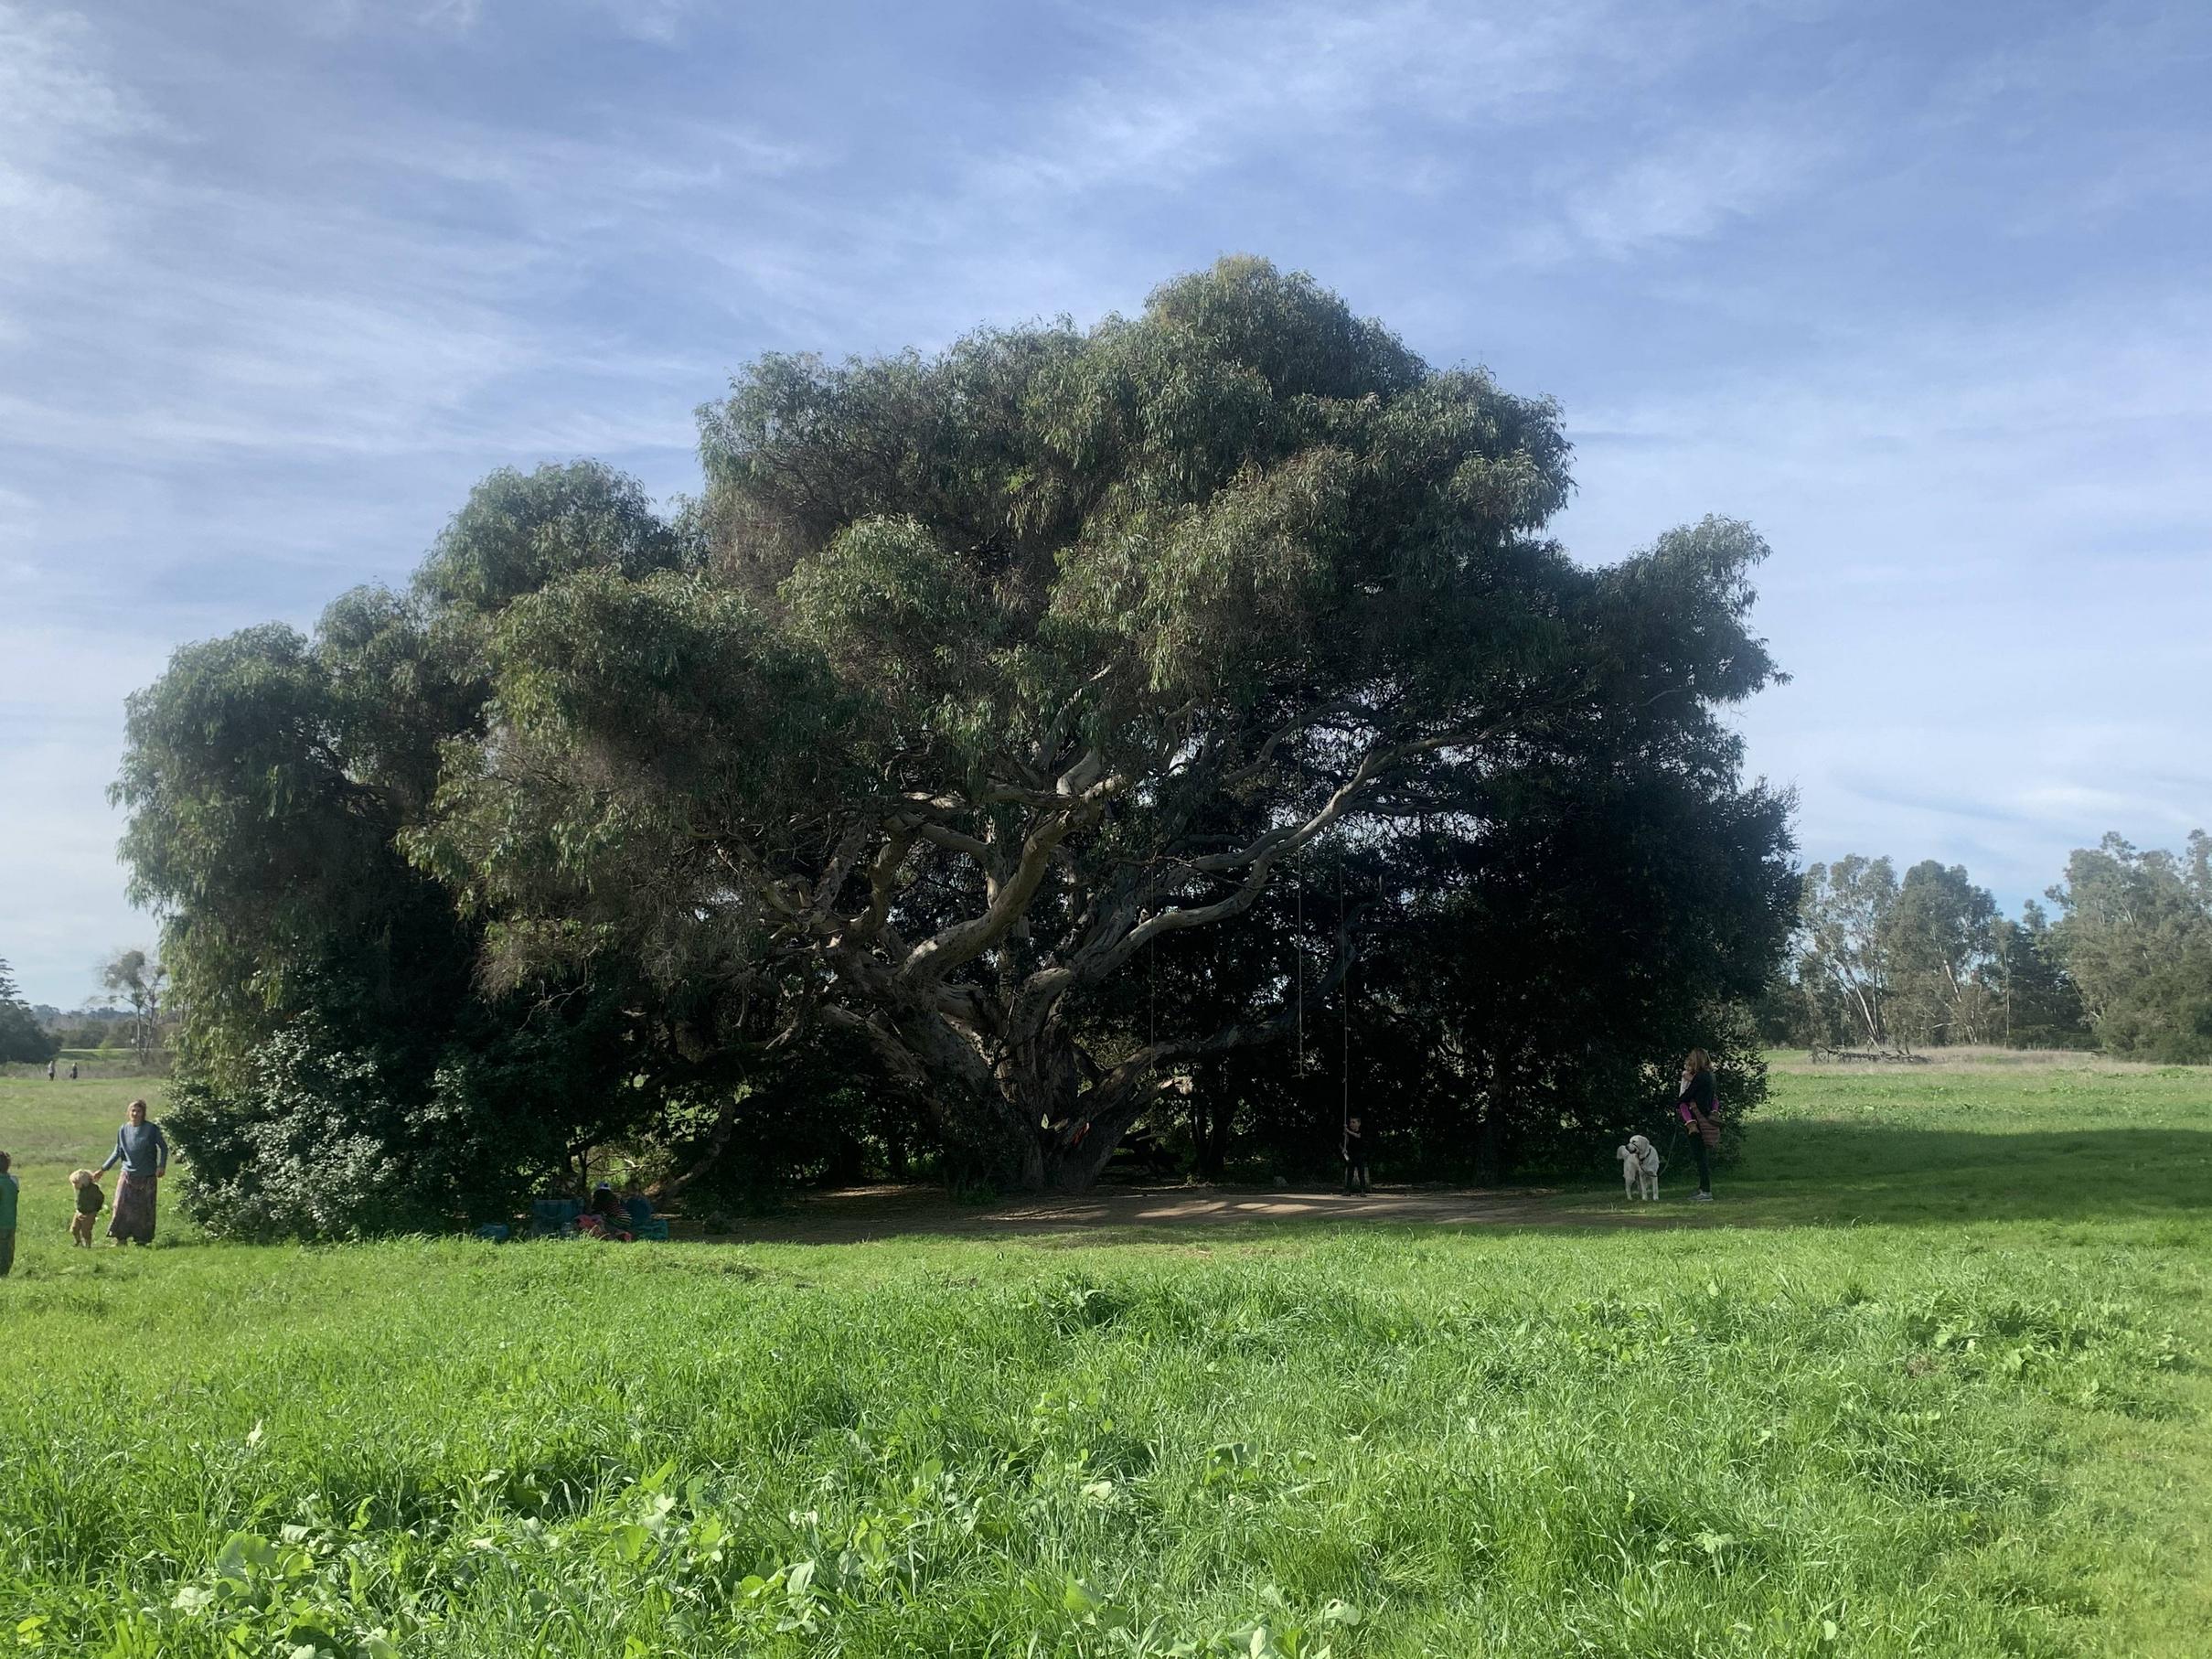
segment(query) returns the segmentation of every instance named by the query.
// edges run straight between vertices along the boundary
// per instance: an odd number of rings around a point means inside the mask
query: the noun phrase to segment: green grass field
[[[1788,1073],[1708,1213],[1671,1168],[1658,1226],[1598,1226],[1628,1210],[1605,1172],[1533,1226],[1460,1229],[1279,1223],[1010,1243],[926,1238],[863,1246],[383,1245],[314,1249],[204,1246],[174,1225],[152,1252],[68,1250],[66,1170],[102,1154],[133,1084],[0,1083],[0,1138],[26,1181],[18,1274],[0,1290],[0,1649],[84,1654],[716,1654],[1778,1655],[2203,1654],[2212,1624],[2212,1381],[2205,1368],[2212,1240],[2212,1073],[2075,1065]]]

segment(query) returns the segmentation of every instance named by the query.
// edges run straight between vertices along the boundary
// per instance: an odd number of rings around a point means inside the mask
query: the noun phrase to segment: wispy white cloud
[[[2057,878],[2067,851],[2114,828],[2143,841],[2176,840],[2212,816],[2212,776],[2175,762],[2202,752],[2196,712],[2212,662],[2212,483],[2190,457],[2212,451],[2212,317],[2200,297],[2143,288],[2138,280],[2100,297],[1969,321],[1857,322],[1787,361],[1578,412],[1584,490],[1564,529],[1589,556],[1612,558],[1663,526],[1716,509],[1750,517],[1777,549],[1760,577],[1759,623],[1795,683],[1759,700],[1739,717],[1756,766],[1801,789],[1801,838],[1807,858],[1883,852],[1962,862],[2011,904]]]
[[[68,12],[39,13],[14,4],[0,4],[0,221],[7,227],[7,265],[21,277],[56,263],[82,263],[112,247],[114,220],[102,177],[123,141],[153,133],[158,124],[108,76],[100,62],[93,29],[82,16]]]
[[[1664,134],[1650,148],[1619,160],[1600,174],[1567,185],[1563,188],[1562,215],[1575,240],[1556,246],[1560,257],[1587,246],[1610,258],[1626,258],[1656,244],[1701,240],[1806,190],[1838,153],[1833,138],[1818,137],[1801,123],[1769,122]]]
[[[59,289],[17,275],[0,284],[0,318],[14,317],[13,344],[45,366],[25,366],[0,388],[0,442],[173,464],[210,450],[389,454],[469,444],[496,458],[591,441],[619,448],[689,444],[689,409],[714,364],[616,348],[605,320],[566,315],[562,304],[613,248],[676,240],[696,205],[810,166],[807,151],[729,123],[647,120],[604,142],[433,120],[400,133],[343,124],[310,134],[305,166],[361,183],[358,191],[307,196],[140,170],[111,157],[102,211],[119,235],[95,266]],[[594,410],[564,405],[521,427],[486,400],[530,376],[582,370],[616,399]],[[24,168],[33,189],[68,190],[61,146]],[[448,215],[423,216],[420,193],[433,187],[463,192]],[[132,394],[119,404],[107,369],[129,356]],[[153,125],[106,117],[99,133],[147,133]],[[124,107],[111,88],[105,109]]]
[[[385,166],[424,179],[508,193],[547,230],[555,223],[574,228],[579,209],[619,207],[626,216],[642,218],[658,207],[700,192],[798,174],[822,161],[822,148],[730,121],[647,114],[615,123],[590,135],[519,130],[433,116],[409,124],[404,130],[350,128],[323,140],[332,165]]]
[[[305,16],[309,26],[321,32],[430,31],[458,37],[502,21],[521,25],[563,12],[597,16],[614,34],[656,45],[676,45],[702,9],[700,0],[292,0],[287,9]]]
[[[1625,106],[1658,95],[1669,74],[1711,45],[1716,23],[1707,8],[1608,0],[1550,0],[1505,16],[1434,0],[1395,0],[1375,7],[1234,5],[1148,16],[1070,5],[1047,13],[1080,37],[1079,74],[1031,90],[1005,86],[980,130],[931,134],[939,168],[860,203],[845,193],[806,199],[786,192],[766,219],[689,232],[689,246],[734,273],[801,337],[816,328],[891,343],[935,340],[984,319],[1064,312],[1085,319],[1127,303],[1168,273],[1117,239],[1118,215],[1192,217],[1220,228],[1187,259],[1254,246],[1232,229],[1252,179],[1293,175],[1312,204],[1357,195],[1416,203],[1431,215],[1463,211],[1449,198],[1525,171],[1570,128],[1604,132]],[[1525,256],[1533,230],[1564,245],[1563,219],[1498,221],[1491,255]],[[1741,187],[1706,209],[1713,225],[1750,198]],[[1593,230],[1603,230],[1597,177],[1581,177]],[[1677,213],[1672,234],[1693,235],[1686,213]]]
[[[1928,109],[1933,118],[1961,123],[1989,117],[2015,122],[2022,114],[2048,115],[2055,101],[2088,96],[2100,101],[2172,75],[2200,84],[2212,64],[2212,47],[2200,9],[2163,0],[2101,0],[2101,4],[2059,7],[2040,16],[2025,11],[2006,19],[2012,27],[1992,33],[1992,44],[1939,78]]]
[[[1085,77],[1052,102],[1019,142],[979,159],[972,187],[988,193],[1044,195],[1063,201],[1095,189],[1133,183],[1155,190],[1296,147],[1311,166],[1359,166],[1388,125],[1394,171],[1405,166],[1403,121],[1409,116],[1455,128],[1526,123],[1591,103],[1603,85],[1617,98],[1624,82],[1649,83],[1692,48],[1696,31],[1679,16],[1595,0],[1565,0],[1518,9],[1509,17],[1460,5],[1405,0],[1367,8],[1309,4],[1182,14],[1137,23],[1095,11],[1079,14],[1101,49]]]
[[[667,47],[678,44],[701,8],[698,0],[600,0],[616,28],[630,37]]]

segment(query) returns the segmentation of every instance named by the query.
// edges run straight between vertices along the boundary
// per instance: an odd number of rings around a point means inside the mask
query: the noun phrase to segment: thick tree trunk
[[[1287,1011],[1256,1022],[1233,1022],[1207,1035],[1149,1044],[1111,1068],[1100,1067],[1067,1033],[1055,1012],[1024,1023],[1017,1039],[1008,1044],[993,1072],[999,1116],[1014,1155],[1004,1161],[1025,1189],[1080,1191],[1093,1184],[1128,1131],[1160,1100],[1161,1078],[1172,1065],[1288,1035],[1293,1016]],[[1355,917],[1340,924],[1340,955],[1316,988],[1325,997],[1341,983],[1352,960],[1351,926]],[[1225,1154],[1230,1107],[1224,1101],[1217,1116],[1216,1166]]]
[[[998,1071],[1003,1120],[1019,1148],[1019,1157],[1008,1159],[1025,1191],[1082,1191],[1094,1183],[1122,1140],[1158,1096],[1149,1076],[1099,1077],[1085,1055],[1054,1022],[1034,1041],[1011,1051]]]

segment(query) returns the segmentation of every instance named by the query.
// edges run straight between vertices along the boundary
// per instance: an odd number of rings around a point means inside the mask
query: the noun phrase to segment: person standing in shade
[[[151,1245],[156,1218],[156,1184],[166,1174],[169,1151],[160,1125],[148,1119],[144,1099],[131,1101],[126,1120],[119,1129],[115,1149],[101,1167],[101,1173],[121,1163],[122,1171],[114,1196],[108,1236],[118,1241]]]
[[[56,1080],[57,1073],[57,1063],[50,1057],[46,1070],[47,1079],[50,1081]]]
[[[1693,1196],[1694,1202],[1712,1202],[1709,1154],[1720,1142],[1715,1084],[1709,1057],[1703,1048],[1694,1048],[1687,1054],[1681,1076],[1677,1111],[1690,1135],[1698,1173],[1698,1190]]]
[[[79,1079],[79,1063],[73,1060],[69,1071],[69,1080],[75,1081]]]
[[[0,1151],[0,1278],[11,1273],[16,1246],[19,1196],[19,1186],[16,1179],[10,1173],[11,1161],[7,1152]]]
[[[1369,1181],[1364,1133],[1361,1118],[1352,1116],[1346,1118],[1342,1140],[1342,1155],[1345,1168],[1344,1193],[1348,1195],[1357,1193],[1363,1195],[1368,1192]]]

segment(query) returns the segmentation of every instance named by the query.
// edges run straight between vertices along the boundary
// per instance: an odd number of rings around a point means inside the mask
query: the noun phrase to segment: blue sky
[[[2164,846],[2212,821],[2212,8],[2199,4],[1894,5],[1867,0],[1125,6],[1014,4],[737,5],[683,0],[109,0],[83,9],[0,0],[0,947],[33,1001],[80,1003],[104,950],[155,937],[125,903],[104,787],[115,771],[123,695],[156,675],[174,645],[275,616],[304,625],[349,584],[403,579],[474,480],[493,467],[592,454],[673,495],[695,483],[692,410],[761,350],[929,348],[979,322],[1136,309],[1157,281],[1236,251],[1309,271],[1437,363],[1483,362],[1511,389],[1559,397],[1577,446],[1578,497],[1559,529],[1580,557],[1608,561],[1708,510],[1751,518],[1774,544],[1758,617],[1793,680],[1742,716],[1753,769],[1800,788],[1804,856],[1880,851],[1962,862],[2010,908],[2107,829]]]

